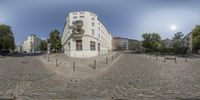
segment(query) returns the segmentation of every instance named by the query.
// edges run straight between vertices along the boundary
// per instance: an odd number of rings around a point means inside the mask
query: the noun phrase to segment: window
[[[72,17],[75,19],[77,19],[77,16]]]
[[[98,31],[100,31],[100,27],[98,27]]]
[[[95,33],[95,30],[93,28],[92,30],[92,35],[96,34]]]
[[[95,25],[93,21],[92,24],[93,27]]]
[[[80,16],[80,18],[84,18],[84,16]]]
[[[91,19],[94,20],[94,18]]]
[[[78,51],[82,50],[82,40],[76,40],[76,50]]]
[[[98,34],[98,38],[100,39],[100,34]]]
[[[79,12],[80,14],[84,14],[84,12]]]
[[[70,46],[70,42],[69,41],[68,46],[69,52],[71,50]]]
[[[95,50],[95,42],[91,41],[90,42],[90,50]]]
[[[76,13],[78,12],[73,12],[74,15],[78,14]]]

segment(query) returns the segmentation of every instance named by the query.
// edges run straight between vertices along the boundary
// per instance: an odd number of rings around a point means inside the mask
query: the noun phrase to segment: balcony
[[[75,38],[81,38],[82,37],[84,32],[85,32],[83,28],[82,30],[83,22],[82,20],[77,20],[72,23],[74,25],[68,27],[73,30],[72,33],[72,37]]]

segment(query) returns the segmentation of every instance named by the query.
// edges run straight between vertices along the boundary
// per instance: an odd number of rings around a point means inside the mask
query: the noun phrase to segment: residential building
[[[182,38],[183,44],[184,47],[188,47],[188,48],[191,53],[193,48],[192,45],[192,33],[187,33],[189,34],[185,35],[183,39]]]
[[[77,12],[72,12],[68,14],[64,27],[64,31],[63,32],[61,41],[63,48],[64,53],[69,56],[74,57],[83,57],[81,58],[87,57],[91,57],[107,53],[112,50],[112,35],[107,29],[103,23],[99,20],[97,15],[91,12],[85,11],[81,11]],[[75,30],[74,32],[71,28],[76,20],[83,23],[82,29],[84,30],[84,33],[80,34],[77,34]]]
[[[114,37],[113,40],[113,44],[112,42],[113,46],[113,50],[117,50],[116,51],[120,50],[124,51],[129,50],[135,51],[139,50],[140,46],[140,42],[137,40],[125,38],[118,37]]]
[[[128,38],[114,37],[113,40],[112,44],[113,46],[113,50],[117,50],[115,51],[121,50],[125,51],[128,50]]]
[[[22,51],[25,52],[35,52],[40,51],[40,48],[39,47],[41,43],[41,39],[34,34],[32,34],[26,38],[23,42],[21,46],[22,46]]]
[[[128,49],[132,51],[139,51],[141,48],[140,41],[133,39],[128,39]]]
[[[22,47],[19,45],[15,47],[15,51],[20,53],[21,51],[22,53]]]

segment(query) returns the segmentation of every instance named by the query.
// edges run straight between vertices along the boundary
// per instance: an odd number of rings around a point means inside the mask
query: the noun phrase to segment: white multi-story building
[[[40,48],[39,47],[41,43],[41,39],[34,34],[30,34],[32,35],[28,36],[28,38],[26,38],[23,42],[21,46],[22,47],[22,51],[29,52],[36,52],[40,50]]]
[[[18,52],[22,52],[22,48],[19,44],[19,46],[15,46],[15,51]]]
[[[183,45],[184,47],[188,47],[188,48],[190,51],[191,53],[193,48],[192,45],[192,33],[188,33],[182,40],[183,40]]]
[[[100,20],[99,20],[97,15],[91,12],[85,11],[82,11],[78,12],[71,12],[66,19],[66,24],[65,22],[64,30],[62,36],[62,44],[65,55],[66,53],[68,56],[75,57],[91,57],[107,53],[111,50],[112,50],[112,36],[111,34],[106,28]],[[83,28],[84,32],[83,34],[76,34],[72,32],[72,29],[70,29],[70,26],[74,25],[71,23],[78,20],[82,20],[83,24]]]
[[[112,45],[113,43],[113,50],[121,50],[125,51],[129,49],[128,46],[129,48],[129,39],[128,38],[114,37],[113,40]]]

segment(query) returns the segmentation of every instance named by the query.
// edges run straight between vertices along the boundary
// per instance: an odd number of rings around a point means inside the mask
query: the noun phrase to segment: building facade
[[[134,51],[135,51],[139,50],[140,46],[140,42],[137,40],[125,38],[118,37],[114,37],[113,40],[112,44],[113,46],[113,50],[118,51],[118,50],[125,51],[129,50]]]
[[[132,51],[140,51],[141,48],[140,41],[133,39],[128,39],[128,49]]]
[[[113,40],[112,44],[113,46],[113,50],[117,51],[120,50],[124,51],[128,50],[129,45],[128,44],[128,38],[114,37]]]
[[[191,53],[193,48],[192,45],[192,33],[189,33],[186,35],[185,36],[182,40],[183,42],[183,46],[188,48],[190,53]]]
[[[32,34],[26,38],[23,42],[21,46],[22,47],[22,51],[25,52],[30,52],[28,53],[32,52],[35,52],[40,51],[39,45],[40,46],[42,40],[34,34]]]
[[[111,34],[106,28],[100,20],[99,20],[97,15],[91,12],[85,11],[80,11],[78,12],[72,12],[68,14],[64,28],[61,41],[63,48],[64,53],[72,57],[91,57],[96,56],[102,54],[108,53],[112,48],[112,36]],[[82,27],[84,31],[84,33],[82,34],[75,34],[71,28],[70,30],[70,26],[73,26],[73,22],[80,20],[83,22],[83,26]]]
[[[19,44],[19,46],[15,46],[15,51],[20,53],[21,51],[22,53],[22,48]]]

